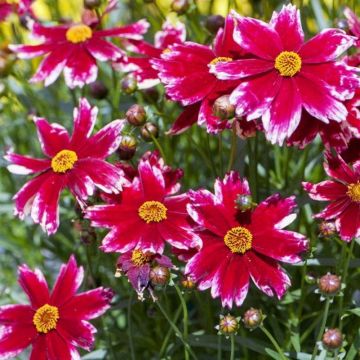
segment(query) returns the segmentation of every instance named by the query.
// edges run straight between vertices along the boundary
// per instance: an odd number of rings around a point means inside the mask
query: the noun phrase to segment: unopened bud
[[[130,160],[134,155],[136,151],[137,145],[137,141],[135,137],[130,135],[124,135],[121,139],[121,140],[118,151],[119,156],[121,160]]]
[[[182,279],[181,282],[182,287],[186,289],[193,289],[196,285],[196,284],[191,276],[188,275]]]
[[[152,137],[157,138],[158,136],[158,127],[154,123],[148,122],[145,124],[144,124],[140,131],[141,135],[142,138],[146,141],[151,141],[152,139]]]
[[[220,314],[220,319],[219,324],[215,327],[219,332],[219,334],[228,335],[236,334],[239,327],[239,322],[240,318],[236,318],[233,316],[229,314],[228,314],[224,316]]]
[[[214,116],[218,117],[223,120],[232,119],[235,115],[235,106],[230,103],[230,96],[228,95],[223,95],[216,99],[213,106],[213,112]]]
[[[305,276],[305,280],[308,284],[312,285],[316,283],[317,279],[315,275],[312,273],[307,273]]]
[[[347,20],[345,19],[338,19],[336,22],[336,26],[341,29],[346,31],[349,30],[349,25]]]
[[[150,274],[150,281],[153,286],[162,286],[168,284],[168,283],[170,279],[170,272],[168,267],[158,265],[151,269]]]
[[[214,34],[221,28],[224,27],[225,22],[225,18],[223,16],[219,15],[212,15],[208,16],[205,22],[205,26],[208,31]]]
[[[190,6],[190,4],[188,0],[173,0],[171,4],[171,10],[179,14],[180,15],[186,13]]]
[[[89,85],[90,91],[90,95],[94,98],[100,100],[106,98],[108,94],[108,90],[104,83],[98,80],[94,82]]]
[[[264,318],[264,317],[261,310],[253,308],[250,308],[250,309],[246,311],[243,317],[243,322],[246,328],[250,329],[254,329],[260,326],[261,325]]]
[[[336,232],[336,227],[334,222],[328,221],[323,221],[319,224],[319,228],[321,235],[326,237],[334,235]]]
[[[340,291],[341,287],[341,279],[339,276],[328,273],[327,274],[323,276],[319,279],[318,286],[321,293],[325,295],[334,295]]]
[[[235,207],[242,212],[244,212],[249,210],[254,206],[251,195],[245,194],[241,194],[240,196],[239,194],[235,201]]]
[[[134,93],[137,89],[137,82],[134,76],[130,75],[125,76],[121,82],[121,88],[126,94],[130,94]]]
[[[129,123],[134,126],[141,126],[145,124],[147,117],[146,111],[145,110],[143,106],[136,104],[135,104],[130,107],[126,113],[126,118]]]
[[[326,348],[330,350],[334,350],[338,349],[342,346],[343,340],[343,336],[340,330],[336,328],[332,329],[328,329],[323,335],[322,339],[322,343]]]

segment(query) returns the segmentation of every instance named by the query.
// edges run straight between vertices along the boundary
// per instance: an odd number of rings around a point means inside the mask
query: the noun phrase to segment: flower
[[[122,170],[108,163],[104,159],[117,150],[120,140],[120,133],[124,123],[120,120],[116,120],[107,125],[94,135],[90,136],[95,124],[98,109],[95,107],[91,108],[87,100],[83,98],[79,103],[79,108],[74,109],[74,129],[71,138],[65,128],[55,123],[50,125],[45,118],[34,118],[43,154],[48,158],[43,159],[33,158],[16,154],[10,151],[6,154],[5,159],[12,163],[8,168],[10,172],[23,175],[39,173],[36,177],[27,182],[15,196],[15,214],[23,219],[29,212],[35,223],[39,223],[48,234],[52,234],[56,232],[59,225],[59,210],[58,205],[60,194],[64,188],[68,188],[75,197],[80,205],[84,208],[87,197],[93,195],[95,186],[107,193],[115,193],[120,191],[125,180],[122,176]]]
[[[131,185],[124,188],[116,200],[112,197],[111,204],[87,207],[85,217],[91,220],[92,226],[112,229],[103,240],[101,249],[106,252],[127,252],[136,248],[145,251],[150,251],[154,253],[162,253],[165,241],[175,247],[187,249],[196,246],[199,240],[198,236],[193,233],[186,209],[188,198],[187,194],[173,195],[172,187],[168,187],[163,172],[155,165],[146,160],[141,160],[138,167],[138,175],[132,181]]]
[[[215,183],[215,195],[206,190],[190,191],[190,204],[188,208],[189,214],[196,223],[202,226],[204,230],[201,234],[203,245],[199,252],[187,262],[185,273],[191,275],[198,284],[199,291],[211,288],[212,297],[221,297],[222,305],[231,308],[234,302],[238,307],[243,303],[248,291],[250,277],[259,289],[269,296],[282,297],[290,284],[290,279],[277,262],[297,263],[301,260],[299,254],[307,249],[308,243],[305,237],[301,234],[283,229],[295,219],[296,215],[292,213],[295,206],[294,196],[282,200],[278,194],[269,197],[254,208],[245,212],[237,209],[235,202],[240,194],[250,194],[247,180],[240,180],[239,174],[233,171],[226,175],[223,180],[217,179]]]
[[[344,14],[346,18],[348,23],[349,29],[352,35],[353,35],[357,38],[356,41],[356,47],[360,48],[360,20],[356,15],[350,8],[346,7],[344,10]]]
[[[113,44],[103,39],[106,37],[115,37],[138,39],[142,38],[142,34],[146,32],[149,25],[144,19],[132,24],[112,29],[99,30],[91,27],[85,24],[70,24],[47,27],[35,22],[32,27],[32,36],[43,39],[43,42],[37,45],[9,45],[10,49],[17,53],[20,58],[32,58],[48,54],[42,61],[35,74],[30,81],[33,82],[39,82],[44,81],[45,86],[52,84],[59,76],[62,71],[64,72],[65,81],[68,87],[72,88],[77,87],[82,87],[86,84],[92,83],[96,80],[98,71],[96,60],[101,61],[113,61],[125,55],[124,52]]]
[[[327,123],[331,120],[338,122],[345,121],[347,114],[347,109],[342,102],[353,97],[355,90],[359,85],[357,70],[335,59],[355,43],[353,38],[340,29],[326,29],[305,43],[304,36],[300,21],[300,14],[296,7],[290,4],[283,7],[279,13],[274,12],[269,25],[259,20],[241,16],[233,12],[236,22],[234,33],[234,40],[244,48],[249,54],[246,59],[213,64],[211,71],[220,79],[242,81],[232,93],[230,99],[236,106],[238,116],[246,116],[248,121],[261,117],[267,138],[273,143],[282,144],[286,138],[292,135],[299,125],[303,108],[318,120]]]
[[[216,99],[223,95],[229,94],[237,85],[239,81],[219,81],[214,75],[210,73],[210,65],[215,63],[226,62],[239,58],[243,52],[239,45],[235,43],[232,36],[235,21],[232,16],[227,16],[225,24],[225,28],[219,30],[216,37],[212,48],[192,42],[186,42],[183,44],[176,44],[169,46],[168,51],[163,52],[160,59],[152,59],[153,68],[158,69],[160,81],[165,84],[167,96],[174,101],[180,101],[182,105],[186,107],[185,109],[175,122],[169,132],[171,134],[178,134],[184,131],[196,122],[200,125],[206,124],[208,132],[217,132],[222,130],[228,125],[228,121],[224,121],[213,115],[213,106]]]
[[[307,182],[303,182],[303,186],[313,200],[322,201],[330,201],[331,203],[322,211],[313,217],[318,218],[328,220],[335,220],[337,230],[343,240],[349,242],[354,238],[360,236],[360,159],[353,163],[353,168],[349,165],[339,156],[334,156],[326,152],[326,161],[324,164],[324,168],[328,176],[333,179],[314,184]]]
[[[0,4],[0,21],[4,21],[14,10],[14,4],[9,3],[6,1],[1,1]]]
[[[136,291],[138,295],[139,300],[144,300],[144,291],[148,290],[151,296],[155,299],[153,292],[153,286],[151,282],[151,271],[159,265],[168,269],[174,268],[170,259],[166,256],[159,254],[146,251],[144,252],[138,248],[125,253],[120,256],[117,263],[117,271],[123,272],[128,278],[131,284]]]
[[[52,360],[60,359],[65,360],[81,359],[76,347],[90,351],[94,343],[94,335],[97,329],[87,321],[100,316],[109,308],[113,294],[111,290],[101,287],[88,291],[76,294],[83,280],[83,268],[77,266],[76,259],[72,255],[67,264],[62,265],[55,284],[50,294],[47,283],[40,269],[31,270],[26,264],[19,267],[19,283],[30,301],[30,305],[21,304],[0,306],[0,357],[4,359],[15,357],[30,345],[32,345],[31,360],[45,359]]]
[[[183,43],[186,38],[186,29],[184,24],[179,21],[174,25],[168,20],[162,24],[162,30],[157,32],[155,35],[155,44],[153,45],[147,42],[140,40],[128,40],[127,49],[134,53],[141,55],[139,56],[130,56],[116,60],[113,65],[115,69],[124,72],[131,72],[137,81],[138,87],[140,89],[145,89],[159,84],[158,73],[151,65],[151,59],[156,59],[161,57],[162,53],[169,50],[169,46],[178,43]]]

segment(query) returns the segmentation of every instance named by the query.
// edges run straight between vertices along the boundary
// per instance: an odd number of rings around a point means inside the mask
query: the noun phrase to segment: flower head
[[[299,125],[301,118],[302,111],[305,110],[318,121],[327,123],[331,120],[338,122],[345,121],[348,111],[342,102],[354,96],[355,90],[359,85],[357,70],[336,59],[354,43],[353,38],[340,29],[326,29],[308,41],[304,43],[304,34],[301,26],[299,9],[292,5],[288,5],[283,7],[279,14],[275,11],[269,24],[255,19],[241,16],[233,12],[236,22],[234,33],[234,39],[248,54],[246,59],[217,63],[212,65],[212,72],[220,79],[241,82],[232,93],[230,99],[235,104],[238,116],[246,116],[249,121],[261,117],[267,138],[273,143],[282,144],[284,140],[292,135]]]
[[[94,335],[97,329],[87,321],[100,316],[109,308],[113,294],[111,290],[101,287],[92,290],[77,294],[83,279],[83,267],[78,267],[75,259],[72,255],[67,264],[62,265],[58,277],[51,293],[50,293],[45,279],[41,271],[37,269],[33,271],[25,265],[19,266],[19,283],[30,301],[30,305],[10,305],[0,306],[0,357],[3,359],[16,356],[31,344],[32,346],[31,359],[42,359],[47,354],[46,359],[80,359],[77,347],[90,351],[94,343]]]
[[[35,22],[32,27],[32,35],[43,40],[43,42],[37,45],[10,45],[9,48],[18,54],[19,58],[30,58],[47,55],[42,61],[37,71],[30,81],[33,82],[39,82],[44,81],[45,87],[51,84],[58,78],[63,70],[67,86],[71,88],[84,86],[95,81],[97,77],[98,69],[96,61],[113,61],[124,56],[124,52],[120,49],[108,41],[103,38],[108,37],[116,37],[138,39],[142,39],[142,34],[146,32],[149,24],[144,20],[141,20],[136,23],[112,29],[99,30],[84,23],[46,27]]]
[[[10,172],[23,175],[39,173],[36,177],[27,182],[15,196],[15,214],[21,218],[30,213],[35,223],[39,223],[48,234],[52,234],[56,232],[59,225],[59,212],[58,205],[60,194],[65,188],[69,189],[83,208],[89,196],[93,195],[95,186],[107,193],[116,193],[120,191],[125,180],[122,176],[122,170],[106,162],[105,159],[117,149],[120,141],[120,133],[124,123],[119,120],[115,120],[91,136],[95,124],[97,113],[97,107],[92,108],[86,99],[81,99],[79,105],[74,111],[74,127],[72,137],[68,134],[67,130],[58,124],[49,124],[46,119],[38,118],[34,120],[37,130],[42,150],[46,158],[42,159],[33,158],[8,152],[4,158],[12,163],[8,168]]]
[[[326,154],[327,161],[324,165],[326,173],[333,179],[323,181],[317,184],[306,182],[302,183],[304,188],[312,199],[319,201],[330,201],[330,204],[322,211],[314,216],[326,220],[334,220],[336,225],[337,230],[343,240],[350,241],[354,238],[360,236],[360,161],[358,160],[354,163],[352,167],[346,163],[340,156],[334,156],[329,153]]]
[[[290,279],[279,265],[278,261],[290,263],[295,263],[301,260],[299,254],[307,249],[308,243],[305,237],[295,232],[284,230],[297,216],[291,212],[295,206],[294,197],[283,199],[278,195],[271,196],[254,208],[247,211],[240,211],[235,204],[239,196],[251,194],[246,180],[241,180],[237,172],[231,172],[222,180],[218,179],[215,183],[215,195],[205,190],[193,191],[189,193],[191,201],[188,210],[193,220],[205,230],[201,235],[203,245],[199,252],[188,261],[185,272],[191,275],[197,283],[200,290],[211,288],[212,297],[221,297],[222,305],[231,308],[234,302],[239,307],[243,302],[248,292],[250,277],[260,290],[269,296],[275,296],[282,297],[290,284]]]

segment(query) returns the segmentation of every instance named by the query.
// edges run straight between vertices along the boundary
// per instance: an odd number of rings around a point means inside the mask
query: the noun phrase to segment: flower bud
[[[319,225],[320,234],[326,237],[334,235],[336,232],[336,227],[334,222],[328,221],[322,221]]]
[[[228,95],[223,95],[216,99],[213,106],[213,112],[214,116],[218,117],[222,120],[232,119],[235,115],[235,106],[230,103],[230,96]]]
[[[306,283],[311,284],[309,285],[314,285],[317,281],[316,276],[312,273],[308,273],[305,275],[305,279]]]
[[[225,26],[225,19],[223,16],[219,15],[211,15],[209,16],[208,16],[205,22],[205,26],[208,31],[214,34],[216,34],[219,29]]]
[[[171,4],[171,10],[179,14],[180,15],[184,14],[189,9],[190,5],[189,1],[187,0],[173,0]]]
[[[188,275],[184,277],[183,277],[181,281],[181,286],[184,288],[189,290],[194,288],[196,285],[192,277]]]
[[[121,84],[121,88],[123,92],[129,95],[130,94],[134,93],[137,89],[137,82],[134,76],[130,75],[128,75],[122,79]]]
[[[330,350],[334,350],[338,349],[342,346],[343,340],[343,336],[340,330],[336,328],[332,329],[328,329],[323,335],[322,339],[322,343],[324,347]]]
[[[261,325],[264,318],[261,310],[252,308],[250,308],[250,309],[246,311],[243,317],[243,322],[246,328],[250,329],[254,329]]]
[[[253,206],[253,204],[251,195],[243,194],[239,195],[235,201],[235,207],[242,212],[244,212],[250,210]]]
[[[336,22],[336,26],[341,29],[345,31],[348,31],[349,29],[349,25],[347,20],[345,19],[337,19]]]
[[[94,98],[100,100],[106,98],[108,94],[108,90],[106,86],[105,86],[103,82],[98,80],[94,82],[89,85],[90,91],[90,95]]]
[[[151,269],[150,274],[150,281],[153,286],[162,286],[168,284],[168,283],[170,279],[170,272],[168,267],[158,265]]]
[[[118,151],[119,156],[121,160],[130,160],[134,155],[136,151],[137,145],[137,141],[135,137],[130,135],[124,135],[121,140]]]
[[[241,318],[236,318],[233,316],[229,314],[228,314],[224,316],[220,314],[220,319],[219,324],[215,327],[219,332],[219,334],[227,335],[236,334],[239,327],[239,319]]]
[[[136,104],[135,104],[130,107],[126,113],[126,118],[129,123],[134,126],[141,126],[145,124],[147,117],[146,111],[145,110],[143,106]]]
[[[84,7],[87,9],[92,10],[100,6],[101,4],[101,0],[84,0]]]
[[[145,124],[144,124],[140,131],[141,135],[142,138],[146,141],[151,141],[152,139],[152,137],[157,138],[158,136],[158,127],[154,123],[148,122]]]
[[[325,295],[334,295],[340,291],[341,287],[341,279],[339,276],[328,273],[327,274],[321,277],[318,282],[318,286],[321,293]]]

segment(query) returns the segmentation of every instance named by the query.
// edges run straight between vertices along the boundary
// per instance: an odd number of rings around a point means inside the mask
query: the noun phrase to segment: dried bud
[[[343,336],[340,330],[336,328],[332,329],[329,329],[324,333],[322,339],[323,346],[330,350],[335,350],[341,347],[343,342]]]
[[[101,4],[101,0],[84,0],[84,7],[87,9],[92,10],[100,6]]]
[[[181,286],[186,289],[193,289],[196,285],[192,277],[188,275],[181,280]]]
[[[252,308],[250,308],[250,309],[246,311],[243,317],[243,321],[246,328],[250,329],[254,329],[261,325],[264,318],[261,310]]]
[[[213,106],[213,112],[214,116],[218,117],[222,120],[232,119],[235,115],[235,106],[230,103],[230,96],[228,95],[223,95],[216,99]]]
[[[121,160],[130,160],[134,155],[136,151],[137,145],[137,141],[135,137],[130,135],[124,135],[121,140],[118,151],[119,156]]]
[[[141,131],[141,137],[146,141],[151,141],[152,139],[152,137],[157,138],[158,136],[158,127],[154,123],[148,122],[141,128],[140,133]]]
[[[235,317],[229,314],[228,314],[224,316],[220,314],[220,319],[219,324],[215,327],[219,332],[220,334],[227,335],[236,334],[237,331],[239,327],[239,318],[235,318]]]
[[[131,75],[127,75],[126,78],[125,76],[121,82],[121,88],[125,94],[130,94],[134,93],[137,89],[137,82],[134,76]]]
[[[242,212],[244,212],[250,210],[253,206],[253,204],[251,195],[243,194],[239,195],[235,201],[235,207]]]
[[[145,124],[147,117],[146,111],[145,110],[143,106],[136,104],[135,104],[130,107],[126,113],[126,118],[129,123],[134,126],[141,126]]]
[[[319,228],[321,235],[326,237],[334,235],[336,232],[336,227],[334,222],[328,221],[323,221],[319,224]]]
[[[106,86],[105,86],[103,82],[98,80],[90,84],[90,95],[94,98],[100,100],[106,98],[108,94],[108,90]]]
[[[212,15],[208,16],[205,22],[205,26],[208,31],[214,34],[221,28],[224,27],[225,23],[225,19],[223,16],[219,15]]]
[[[158,265],[151,269],[150,274],[150,281],[153,286],[161,286],[165,285],[169,282],[170,278],[170,272],[168,267]]]
[[[171,10],[179,14],[180,15],[184,14],[189,9],[190,5],[189,1],[187,0],[173,0],[171,4]]]
[[[319,279],[318,286],[321,293],[325,295],[335,295],[341,288],[341,279],[339,276],[328,273],[327,274],[323,276]]]

